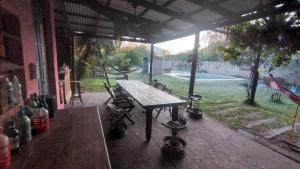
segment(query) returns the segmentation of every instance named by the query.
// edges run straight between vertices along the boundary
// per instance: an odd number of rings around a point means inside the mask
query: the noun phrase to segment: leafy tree
[[[236,25],[227,27],[223,29],[218,31],[222,32],[226,34],[229,41],[229,45],[225,47],[221,47],[220,50],[224,55],[224,60],[230,60],[237,61],[241,63],[247,64],[251,67],[251,71],[248,82],[246,86],[247,98],[245,103],[251,104],[255,104],[255,97],[259,76],[259,67],[267,58],[271,57],[273,62],[271,69],[272,68],[279,66],[288,64],[291,60],[292,56],[299,48],[298,44],[299,38],[299,27],[294,25],[297,23],[298,17],[293,13],[288,13],[286,14],[278,15],[273,17],[269,17]]]
[[[192,51],[188,50],[180,53],[174,54],[167,54],[165,57],[166,60],[173,60],[185,62],[190,62],[192,59]]]
[[[116,67],[121,71],[128,71],[131,67],[139,65],[141,65],[141,57],[142,59],[141,53],[145,54],[146,53],[146,49],[132,46],[131,45],[127,45],[121,48],[120,48],[114,52],[108,58],[109,63]]]
[[[106,56],[110,54],[122,45],[120,41],[116,41],[105,39],[88,38],[82,37],[77,37],[79,38],[75,38],[75,47],[74,52],[75,50],[75,55],[76,75],[78,79],[80,79],[88,73],[87,71],[91,69],[91,67],[98,65],[99,65],[99,62],[105,62],[102,60],[105,60]]]
[[[219,50],[220,47],[223,46],[224,46],[224,42],[220,41],[213,43],[206,47],[199,50],[199,61],[222,61],[223,59],[222,54]]]

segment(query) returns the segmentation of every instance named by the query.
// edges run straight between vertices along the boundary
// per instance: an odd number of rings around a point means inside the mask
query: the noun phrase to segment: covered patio
[[[110,124],[109,117],[110,113],[104,103],[109,97],[108,93],[84,93],[82,97],[84,101],[84,106],[77,101],[73,107],[68,104],[71,96],[70,81],[76,80],[74,56],[74,38],[82,37],[136,42],[151,44],[149,84],[153,83],[153,70],[154,44],[195,34],[189,90],[186,96],[194,95],[194,89],[199,43],[199,32],[203,30],[217,29],[226,26],[287,12],[299,10],[300,4],[299,0],[289,0],[285,1],[277,0],[200,0],[83,0],[44,0],[42,4],[43,10],[37,6],[31,6],[33,1],[27,0],[21,3],[4,0],[0,7],[15,17],[20,28],[17,37],[6,32],[12,24],[5,18],[3,22],[3,35],[13,39],[19,40],[24,49],[17,58],[11,46],[4,46],[9,54],[2,59],[22,66],[21,70],[0,70],[11,77],[17,73],[23,87],[22,98],[28,98],[34,93],[51,95],[55,103],[56,116],[50,120],[51,126],[49,130],[41,134],[36,135],[31,142],[22,146],[20,152],[11,158],[11,169],[44,168],[75,169],[79,168],[120,169],[161,168],[165,169],[226,168],[231,169],[238,168],[300,168],[299,157],[279,148],[268,146],[268,142],[260,139],[243,131],[230,128],[206,117],[200,120],[195,120],[184,114],[188,123],[187,127],[179,131],[178,135],[186,141],[185,154],[184,158],[176,160],[163,157],[161,152],[164,137],[171,134],[171,130],[160,125],[170,120],[169,112],[163,111],[157,119],[152,116],[153,107],[146,109],[140,101],[131,95],[135,107],[131,113],[135,124],[127,123],[127,135],[121,139],[111,139],[108,134]],[[5,122],[20,111],[19,106],[24,106],[22,102],[0,115],[0,126],[4,126]],[[40,28],[45,37],[35,32],[39,25],[35,20],[42,22]],[[71,69],[66,72],[58,70],[63,65],[68,65]],[[172,105],[174,112],[178,113],[178,105]],[[32,15],[44,13],[39,17],[32,19]],[[168,95],[171,101],[175,96]],[[46,74],[39,74],[37,69]],[[20,13],[22,7],[27,8]],[[35,66],[34,62],[42,62]],[[148,132],[150,123],[150,138]],[[45,58],[38,58],[38,54]],[[35,73],[41,77],[36,78]],[[161,104],[159,108],[167,105]],[[33,28],[33,23],[38,25]]]
[[[232,169],[245,168],[298,168],[300,164],[294,160],[299,160],[299,157],[292,156],[288,157],[285,155],[290,155],[272,148],[270,143],[260,140],[254,136],[241,130],[231,128],[206,117],[201,120],[194,120],[185,115],[188,119],[189,123],[188,127],[179,132],[179,136],[185,139],[187,143],[185,158],[178,160],[168,159],[162,156],[161,151],[163,144],[163,139],[166,135],[170,135],[170,130],[162,126],[161,123],[168,121],[170,117],[168,112],[162,112],[158,119],[153,120],[152,140],[148,143],[145,142],[145,115],[142,111],[142,108],[138,106],[133,111],[134,121],[137,123],[133,125],[128,122],[128,132],[125,138],[115,140],[110,138],[108,130],[109,126],[108,112],[103,104],[109,96],[107,93],[87,93],[83,96],[87,104],[84,106],[77,102],[73,107],[64,111],[72,111],[74,108],[79,110],[90,109],[94,106],[98,106],[104,130],[110,160],[112,168],[125,169],[129,168],[136,169],[145,168],[149,169],[160,168],[174,169],[199,168],[228,168]]]

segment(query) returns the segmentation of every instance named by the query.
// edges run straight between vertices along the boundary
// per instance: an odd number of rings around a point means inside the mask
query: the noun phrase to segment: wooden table
[[[178,118],[178,106],[183,104],[186,102],[173,96],[169,94],[155,88],[141,81],[135,80],[118,80],[117,82],[118,86],[119,86],[138,102],[145,110],[146,108],[146,138],[148,142],[151,138],[152,122],[152,115],[153,109],[157,108],[168,107],[172,106],[172,120],[177,120]]]
[[[85,108],[73,108],[59,111],[56,115],[50,122],[50,129],[47,131],[34,136],[31,142],[21,146],[21,150],[19,153],[12,156],[12,164],[10,169],[86,169],[111,169],[110,163],[108,155],[99,112],[97,107],[87,107]]]

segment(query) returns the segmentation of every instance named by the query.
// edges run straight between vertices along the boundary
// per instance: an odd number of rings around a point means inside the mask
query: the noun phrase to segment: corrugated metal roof
[[[144,17],[152,20],[157,21],[163,22],[171,18],[170,16],[157,12],[153,10],[150,10],[144,14]]]
[[[184,30],[184,29],[192,27],[193,25],[187,22],[181,21],[183,20],[175,19],[167,23],[169,24],[169,25],[180,28],[180,29]]]
[[[230,0],[226,2],[221,4],[220,6],[225,8],[235,13],[239,13],[243,11],[251,9],[259,5],[260,3],[260,1],[258,0],[250,0],[252,1],[246,0]],[[238,8],[232,8],[232,6],[236,6],[234,5],[239,4]]]
[[[111,2],[109,6],[119,10],[127,12],[132,14],[134,13],[134,9],[131,4],[126,1],[112,0],[111,1]],[[138,6],[136,9],[136,14],[140,14],[145,8],[141,6]]]
[[[191,17],[201,21],[202,22],[209,22],[221,19],[221,18],[225,18],[223,16],[210,10],[206,9],[200,12],[194,13],[196,14],[191,15]],[[205,16],[210,16],[208,17]]]
[[[134,35],[142,37],[152,42],[158,42],[188,35],[200,30],[237,23],[244,21],[291,10],[299,9],[300,3],[298,0],[283,1],[284,0],[146,0],[134,1],[138,4],[135,15],[133,6],[130,0],[63,0],[65,11],[58,11],[56,19],[59,20],[58,25],[62,27],[62,15],[67,15],[66,26],[68,22],[73,32],[80,29],[105,34],[114,33],[114,31],[106,28],[116,29],[119,33],[123,28],[126,31],[121,31],[124,36]],[[280,8],[273,7],[281,2],[290,3]]]
[[[201,8],[201,6],[196,5],[188,1],[179,0],[177,1],[176,1],[170,4],[167,8],[174,10],[181,13],[189,13]]]

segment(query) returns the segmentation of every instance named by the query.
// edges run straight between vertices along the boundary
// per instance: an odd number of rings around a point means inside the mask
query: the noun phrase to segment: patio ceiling
[[[300,6],[300,0],[63,0],[62,7],[56,9],[56,26],[70,31],[73,35],[78,36],[97,37],[102,38],[123,40],[147,43],[156,43],[174,39],[190,35],[200,31],[226,26],[281,13],[291,11],[298,10]]]

